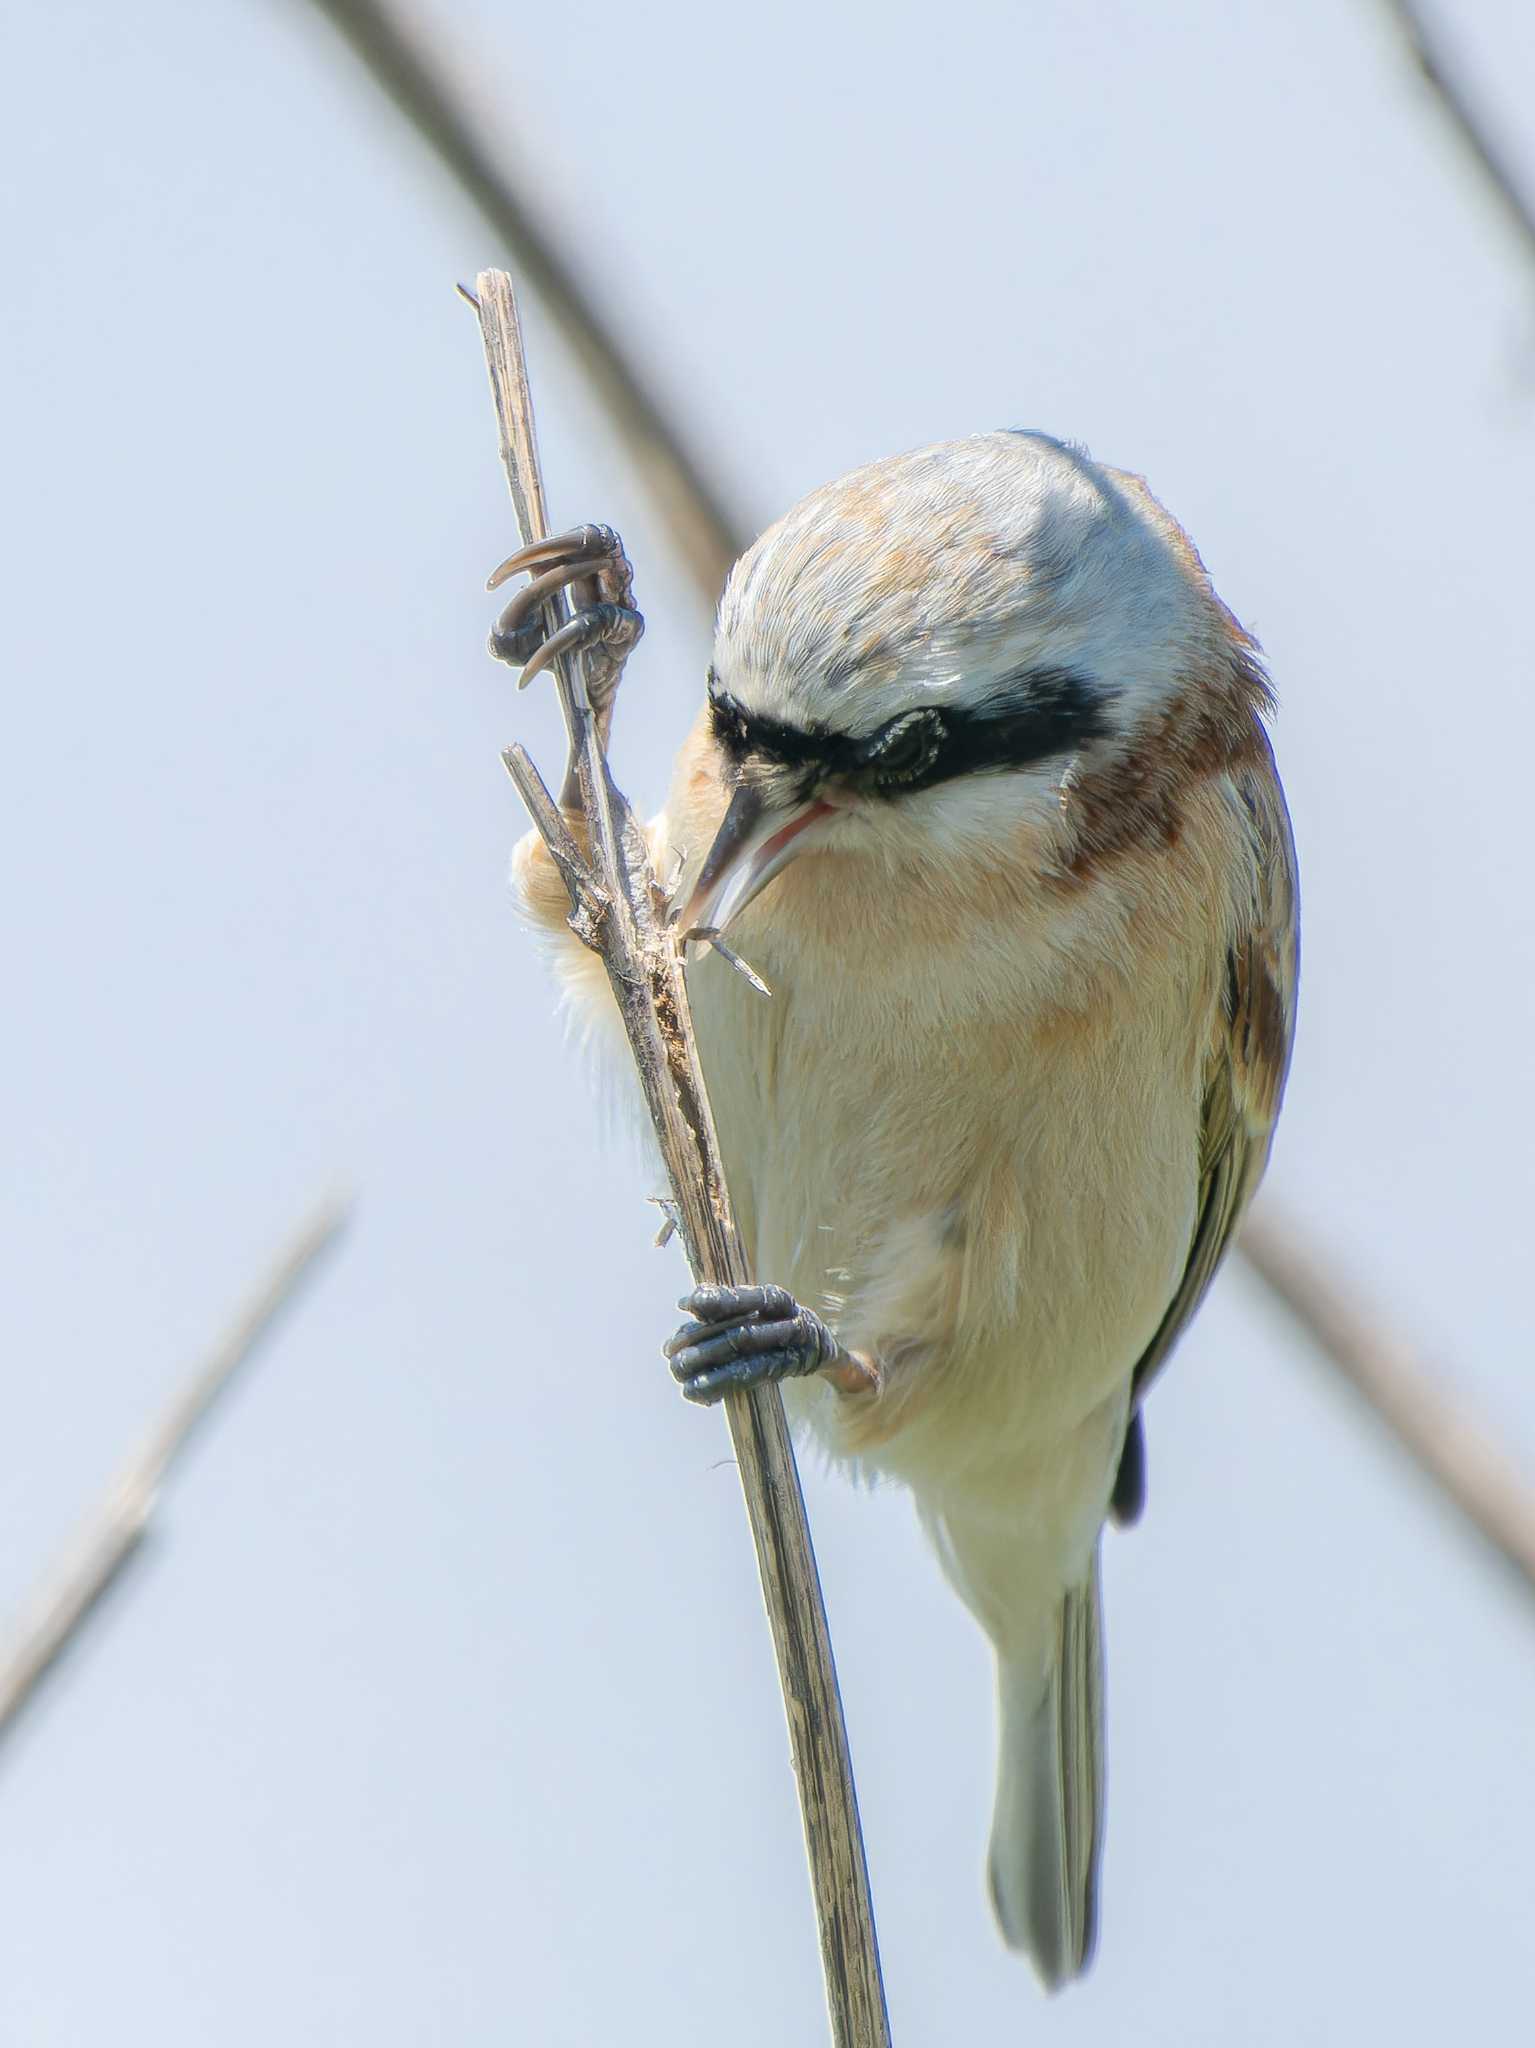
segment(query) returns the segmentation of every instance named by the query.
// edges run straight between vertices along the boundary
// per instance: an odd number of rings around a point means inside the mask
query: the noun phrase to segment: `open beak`
[[[768,808],[758,790],[744,783],[737,788],[702,867],[692,895],[682,915],[683,929],[723,931],[800,849],[798,836],[819,818],[830,815],[834,807],[816,799],[788,811]]]

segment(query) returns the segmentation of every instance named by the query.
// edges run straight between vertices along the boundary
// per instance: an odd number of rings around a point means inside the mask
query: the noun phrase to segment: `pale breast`
[[[1200,1072],[1217,985],[1213,964],[1152,957],[1129,979],[1122,966],[1092,974],[1029,946],[1005,910],[967,924],[963,947],[932,932],[908,947],[860,899],[847,863],[807,856],[767,890],[731,937],[774,991],[764,1000],[713,955],[697,960],[689,979],[729,1176],[758,1277],[786,1285],[854,1347],[876,1350],[888,1365],[888,1391],[873,1415],[818,1387],[797,1390],[799,1406],[833,1449],[910,1478],[938,1479],[951,1447],[994,1446],[1000,1464],[1047,1450],[1120,1391],[1164,1312],[1186,1255],[1197,1197]]]

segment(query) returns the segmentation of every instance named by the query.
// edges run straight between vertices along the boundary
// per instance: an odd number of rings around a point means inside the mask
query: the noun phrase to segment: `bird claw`
[[[494,591],[519,572],[531,577],[504,607],[489,638],[491,655],[523,670],[520,688],[567,652],[585,653],[588,691],[594,709],[604,718],[610,709],[626,658],[644,631],[643,616],[634,608],[632,568],[617,532],[607,526],[587,524],[562,534],[541,538],[506,559],[489,577],[486,588]],[[551,633],[542,614],[547,601],[568,587],[573,616]]]
[[[778,1286],[699,1286],[678,1303],[691,1316],[662,1348],[686,1399],[702,1405],[714,1404],[729,1392],[838,1367],[850,1358],[821,1317],[802,1307],[788,1291]]]
[[[605,655],[595,678],[588,672],[588,691],[596,711],[605,711],[611,703],[624,660],[643,631],[643,621],[635,611],[614,604],[599,602],[575,613],[563,626],[545,637],[541,622],[535,618],[517,622],[508,630],[500,622],[489,638],[490,651],[499,659],[523,668],[518,688],[525,688],[537,675],[568,653],[581,652]]]
[[[532,542],[502,562],[488,579],[487,588],[494,591],[519,572],[531,578],[505,605],[488,639],[491,656],[521,669],[520,689],[567,654],[580,653],[587,701],[595,715],[598,744],[606,746],[613,705],[627,658],[644,631],[644,618],[634,606],[632,568],[618,535],[611,527],[589,524]],[[580,810],[581,801],[575,737],[559,801],[566,810]],[[571,615],[562,622],[549,609],[549,601],[568,588]]]
[[[612,563],[615,572],[628,578],[632,573],[619,537],[613,529],[603,525],[587,524],[562,534],[544,537],[527,545],[502,562],[487,579],[486,590],[494,591],[516,574],[550,569],[558,565]]]

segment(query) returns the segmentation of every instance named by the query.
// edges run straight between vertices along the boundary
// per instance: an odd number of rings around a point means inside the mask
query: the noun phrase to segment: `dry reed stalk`
[[[604,961],[672,1187],[669,1207],[696,1281],[732,1284],[751,1279],[735,1224],[691,1019],[679,940],[639,828],[612,777],[579,663],[562,657],[553,666],[578,782],[590,853],[581,848],[527,753],[514,745],[503,759],[568,888],[571,929]],[[769,1385],[727,1395],[724,1405],[749,1518],[778,1663],[819,1928],[828,2010],[836,2048],[888,2048],[889,2031],[856,1794],[828,1627],[795,1461],[778,1389]],[[476,280],[477,306],[507,479],[524,546],[546,536],[548,528],[518,316],[511,281],[503,271],[486,271]],[[546,627],[552,633],[569,617],[563,592],[546,606]]]

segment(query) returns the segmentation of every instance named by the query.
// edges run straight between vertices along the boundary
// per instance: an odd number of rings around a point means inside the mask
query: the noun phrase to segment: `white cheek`
[[[946,858],[979,857],[1008,842],[1023,826],[1046,832],[1058,826],[1063,816],[1066,763],[1054,762],[1023,769],[967,775],[915,794],[890,807],[908,846],[919,845],[924,852]]]

